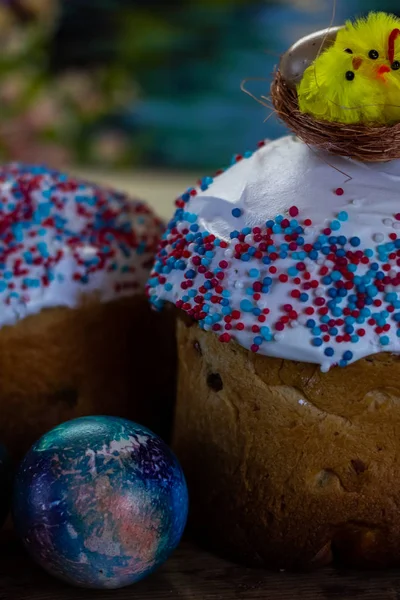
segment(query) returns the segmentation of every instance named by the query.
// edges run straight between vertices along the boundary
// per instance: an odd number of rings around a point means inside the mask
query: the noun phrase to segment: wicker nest
[[[368,126],[360,124],[344,124],[318,120],[309,115],[300,112],[298,102],[297,91],[286,84],[279,70],[275,74],[274,80],[271,86],[271,99],[276,112],[281,120],[304,142],[314,147],[334,154],[353,158],[365,162],[383,162],[400,158],[400,123],[389,126]]]

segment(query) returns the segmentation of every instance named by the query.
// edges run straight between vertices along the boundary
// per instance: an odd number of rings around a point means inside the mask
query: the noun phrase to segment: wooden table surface
[[[0,535],[0,600],[126,600],[130,599],[147,600],[317,600],[400,600],[400,571],[370,573],[366,572],[336,571],[329,569],[307,574],[275,573],[241,567],[214,556],[185,541],[181,546],[160,570],[146,580],[125,589],[106,591],[92,591],[72,588],[59,582],[40,570],[25,554],[9,531]]]

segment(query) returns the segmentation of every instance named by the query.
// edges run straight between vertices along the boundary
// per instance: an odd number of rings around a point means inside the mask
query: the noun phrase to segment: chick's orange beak
[[[358,70],[360,67],[363,61],[363,59],[359,57],[354,57],[352,60],[353,69],[356,70]]]
[[[386,81],[385,76],[386,73],[390,73],[391,69],[386,65],[381,65],[377,71],[377,78],[379,79],[383,79],[381,80]]]

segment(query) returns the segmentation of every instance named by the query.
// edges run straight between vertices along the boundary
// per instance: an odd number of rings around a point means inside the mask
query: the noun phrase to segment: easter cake
[[[389,160],[360,160],[357,134],[365,137],[365,130],[398,128],[358,114],[350,134],[357,156],[347,153],[348,139],[333,152],[308,142],[304,126],[300,137],[288,136],[269,143],[261,142],[257,150],[236,156],[230,168],[186,191],[177,201],[177,209],[160,246],[148,286],[149,299],[157,310],[170,303],[176,307],[179,373],[174,445],[186,473],[191,494],[192,528],[215,547],[247,563],[277,568],[310,568],[337,561],[360,566],[387,566],[400,563],[400,287],[400,156]],[[360,68],[357,77],[373,77],[379,87],[399,73],[385,53],[377,60],[364,53],[355,45],[350,55],[347,39],[342,50]],[[346,139],[348,116],[339,124],[335,106],[335,125]],[[310,108],[310,119],[320,120],[321,116]],[[328,127],[333,122],[330,114],[323,114]],[[391,20],[387,39],[394,40]],[[302,61],[304,71],[314,63]],[[346,70],[341,81],[351,82]],[[400,38],[394,47],[400,54]],[[360,24],[370,26],[372,17]],[[367,63],[362,75],[360,61]]]
[[[93,414],[112,414],[134,418],[157,429],[167,415],[169,389],[173,391],[173,341],[170,349],[153,344],[154,339],[169,329],[168,320],[151,313],[143,290],[162,230],[162,223],[143,203],[129,199],[123,195],[44,168],[9,164],[0,168],[0,438],[15,456],[21,456],[38,437],[55,425],[74,417]],[[154,380],[152,361],[158,362],[158,377]]]

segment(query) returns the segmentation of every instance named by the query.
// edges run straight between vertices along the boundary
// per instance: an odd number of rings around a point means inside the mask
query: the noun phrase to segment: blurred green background
[[[286,130],[273,118],[264,122],[270,111],[240,91],[241,81],[246,78],[261,79],[247,82],[247,88],[257,96],[268,93],[272,72],[281,52],[302,35],[330,25],[334,0],[0,0],[0,32],[2,39],[0,62],[0,158],[45,163],[58,167],[70,164],[109,167],[132,167],[139,166],[174,169],[208,169],[224,164],[233,152],[254,148],[259,139],[281,135]],[[399,0],[337,0],[335,23],[374,10],[400,11]]]

